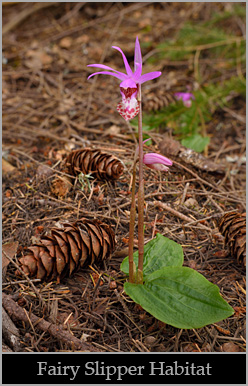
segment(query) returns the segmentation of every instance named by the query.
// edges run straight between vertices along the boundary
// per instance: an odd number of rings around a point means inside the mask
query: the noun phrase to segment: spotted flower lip
[[[169,170],[168,166],[172,166],[173,162],[169,159],[168,158],[156,153],[146,153],[143,158],[143,162],[147,167],[160,171],[167,171]]]
[[[152,72],[142,75],[142,56],[139,41],[137,36],[136,39],[134,55],[134,72],[131,68],[125,55],[121,49],[115,45],[111,47],[119,51],[122,55],[126,71],[126,73],[120,72],[108,66],[101,64],[91,64],[87,67],[97,67],[108,71],[102,71],[96,72],[90,75],[87,79],[99,74],[103,74],[108,75],[115,77],[121,81],[120,85],[120,89],[122,97],[122,102],[119,103],[117,107],[118,112],[123,116],[125,120],[129,120],[133,118],[137,115],[139,111],[139,107],[138,102],[136,98],[137,95],[138,85],[140,85],[147,81],[154,79],[160,76],[162,72],[156,71]]]
[[[182,100],[184,105],[187,107],[191,107],[192,101],[193,100],[195,100],[195,98],[193,94],[189,92],[178,92],[174,94],[176,98],[176,99],[180,100],[180,99]]]

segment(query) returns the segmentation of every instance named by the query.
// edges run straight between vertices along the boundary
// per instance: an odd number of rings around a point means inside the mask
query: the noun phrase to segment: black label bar
[[[4,353],[2,358],[3,378],[3,384],[84,384],[123,384],[127,383],[144,384],[246,384],[246,353],[210,353],[176,354],[166,353],[77,353],[53,353],[49,354],[31,353]]]

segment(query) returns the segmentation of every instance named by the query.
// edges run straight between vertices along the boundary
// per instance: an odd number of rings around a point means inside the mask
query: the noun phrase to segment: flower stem
[[[136,169],[137,155],[135,154],[134,162],[133,166],[132,187],[131,206],[130,213],[129,237],[129,254],[128,252],[129,258],[129,282],[134,284],[135,280],[135,273],[133,255],[134,237],[135,217],[136,213],[135,192],[136,171]]]
[[[143,144],[142,121],[142,117],[141,94],[141,85],[139,85],[138,90],[138,98],[137,98],[139,105],[138,126],[139,148],[139,179],[138,202],[138,250],[139,252],[137,278],[137,284],[143,284],[143,267],[144,245],[144,187],[143,164]]]

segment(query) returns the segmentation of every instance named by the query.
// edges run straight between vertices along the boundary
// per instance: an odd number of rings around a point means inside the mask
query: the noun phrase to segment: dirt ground
[[[211,14],[232,6],[231,3],[85,3],[19,3],[3,4],[3,244],[9,243],[7,254],[11,260],[3,258],[3,293],[9,303],[8,311],[17,329],[18,344],[14,347],[4,340],[5,350],[32,352],[90,351],[115,352],[200,352],[245,351],[245,270],[228,251],[214,221],[228,211],[245,212],[245,164],[241,161],[245,154],[245,99],[239,95],[234,96],[228,108],[219,106],[206,126],[206,131],[211,139],[205,155],[207,159],[224,166],[224,172],[203,170],[194,164],[175,158],[169,173],[159,173],[145,168],[145,241],[151,240],[158,232],[181,244],[184,251],[185,265],[195,269],[220,288],[221,295],[235,310],[234,315],[220,322],[195,330],[181,330],[162,323],[135,304],[123,291],[123,284],[127,279],[120,270],[120,265],[127,252],[129,230],[131,165],[137,143],[137,133],[131,123],[126,123],[115,110],[120,97],[117,79],[101,75],[87,82],[87,77],[92,71],[86,64],[103,63],[123,72],[122,57],[111,46],[120,46],[132,64],[135,39],[139,34],[143,56],[148,58],[159,43],[176,35],[185,21],[208,20]],[[101,267],[94,265],[81,270],[57,284],[55,280],[48,283],[14,275],[18,260],[33,243],[61,222],[78,220],[83,217],[89,219],[96,218],[112,226],[117,242],[116,249],[110,260]],[[67,195],[63,190],[56,195],[53,186],[55,179],[63,177],[63,160],[71,150],[85,147],[100,149],[118,157],[125,165],[124,172],[118,181],[112,182],[90,180],[84,184],[75,178]],[[144,65],[144,72],[162,71],[163,77],[148,83],[144,90],[156,92],[163,87],[173,91],[184,91],[189,82],[194,88],[195,80],[194,63],[162,59],[154,64]],[[165,126],[148,133],[153,143],[145,150],[158,151],[167,134],[174,138],[172,129]],[[236,16],[226,27],[238,36],[242,36],[243,22]],[[205,82],[211,81],[212,73],[206,65],[207,55],[199,59],[200,68],[204,67]],[[228,68],[222,67],[220,77],[229,77]],[[183,215],[192,219],[193,224],[188,224]],[[170,207],[168,211],[161,203]],[[134,240],[137,246],[137,232]]]

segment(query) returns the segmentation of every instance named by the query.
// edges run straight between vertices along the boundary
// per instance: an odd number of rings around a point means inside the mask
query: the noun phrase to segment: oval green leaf
[[[180,244],[178,244],[172,240],[171,240],[160,234],[157,234],[155,238],[147,243],[144,247],[144,255],[143,272],[144,278],[151,273],[164,267],[171,266],[176,266],[181,267],[183,263],[183,250]],[[125,274],[129,275],[129,267],[128,256],[123,261],[120,268]],[[134,262],[137,268],[138,264],[138,250],[134,254]]]
[[[197,152],[202,152],[209,143],[210,142],[210,138],[208,137],[203,137],[199,134],[195,134],[182,140],[181,143],[184,146],[193,150]]]
[[[189,329],[202,327],[209,324],[215,323],[232,315],[234,311],[222,297],[219,293],[219,288],[210,282],[202,275],[194,270],[187,267],[166,267],[147,276],[144,285],[134,284],[127,282],[124,286],[125,292],[137,303],[144,309],[155,317],[163,322],[178,328]]]

